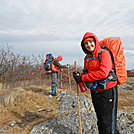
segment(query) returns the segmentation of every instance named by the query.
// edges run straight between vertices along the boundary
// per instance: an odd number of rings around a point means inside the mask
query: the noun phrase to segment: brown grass
[[[17,87],[16,92],[20,90],[19,94],[17,94],[17,98],[16,96],[13,102],[12,100],[12,105],[10,102],[9,104],[11,105],[5,106],[6,105],[1,106],[0,111],[0,126],[5,126],[9,128],[12,124],[12,121],[15,121],[17,125],[17,127],[10,127],[13,129],[8,129],[10,130],[4,133],[10,134],[14,133],[15,134],[27,134],[29,130],[30,130],[32,126],[40,122],[50,119],[58,112],[57,108],[58,108],[59,103],[54,96],[52,100],[48,100],[48,95],[44,95],[41,93],[38,92],[41,91],[39,92],[43,91],[46,92],[51,89],[42,87],[37,87],[33,86],[35,87],[29,87],[25,89],[18,88]]]
[[[125,89],[127,90],[121,91],[121,88],[119,88],[118,93],[119,96],[118,109],[125,111],[131,112],[134,111],[134,85],[127,84],[125,84]],[[128,77],[127,80],[129,83],[133,83],[134,84],[134,77]]]

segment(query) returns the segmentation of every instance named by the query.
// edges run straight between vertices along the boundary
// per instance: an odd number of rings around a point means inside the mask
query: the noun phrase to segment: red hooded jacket
[[[81,45],[82,49],[86,55],[85,57],[84,60],[84,69],[87,69],[88,73],[89,74],[83,74],[82,77],[82,81],[94,81],[103,79],[107,78],[108,74],[110,73],[111,69],[114,69],[112,64],[112,60],[110,54],[107,50],[102,51],[101,53],[100,60],[86,60],[86,56],[89,58],[98,58],[98,54],[100,51],[101,47],[100,47],[98,39],[96,35],[92,33],[88,32],[84,35],[84,36],[81,42]],[[84,43],[84,39],[91,37],[95,38],[95,45],[96,43],[95,50],[92,52],[90,52],[85,48]],[[98,91],[100,91],[108,89],[113,87],[117,85],[117,81],[109,81],[111,82],[107,82],[106,87],[106,89],[102,89],[98,88]]]

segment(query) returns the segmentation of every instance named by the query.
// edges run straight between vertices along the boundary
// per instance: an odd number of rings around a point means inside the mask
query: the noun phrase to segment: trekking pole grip
[[[76,73],[77,71],[77,65],[75,60],[74,62],[74,69]]]

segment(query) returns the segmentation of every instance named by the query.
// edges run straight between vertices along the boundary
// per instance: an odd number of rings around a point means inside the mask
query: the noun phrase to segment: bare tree
[[[48,81],[48,79],[49,78],[45,77],[45,71],[43,67],[42,60],[43,62],[44,57],[40,55],[36,56],[34,55],[28,56],[16,54],[12,51],[13,47],[13,46],[6,45],[5,47],[0,46],[0,82],[12,82],[17,81],[32,80],[30,79],[37,80],[39,82],[41,80]],[[68,82],[67,70],[65,69],[63,73],[63,79],[62,81],[66,83]],[[45,78],[46,80],[43,79]],[[72,79],[72,76],[71,77]]]
[[[12,51],[11,53],[12,46],[7,45],[4,47],[1,46],[0,51],[0,78],[2,79],[3,76],[4,78],[5,73],[12,67],[14,66],[14,59],[15,55],[14,55]]]
[[[43,76],[42,75],[42,71],[43,73],[42,66],[42,59],[43,59],[40,55],[36,56],[32,55],[33,56],[28,56],[16,54],[12,52],[13,46],[6,45],[5,47],[0,46],[0,80],[6,81],[17,80],[22,80],[35,78]]]

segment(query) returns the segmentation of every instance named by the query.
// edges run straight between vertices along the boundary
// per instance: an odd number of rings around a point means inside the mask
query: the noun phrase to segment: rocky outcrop
[[[32,132],[31,130],[30,134],[78,134],[79,132],[79,120],[77,112],[77,95],[73,93],[61,93],[57,98],[60,102],[59,113],[52,119],[44,122],[33,127]],[[82,121],[82,128],[83,134],[98,134],[97,123],[97,121],[93,106],[92,105],[91,99],[81,95],[80,98],[81,115]],[[117,128],[119,132],[119,134],[129,134],[134,133],[134,113],[125,113],[121,111],[118,111]]]

